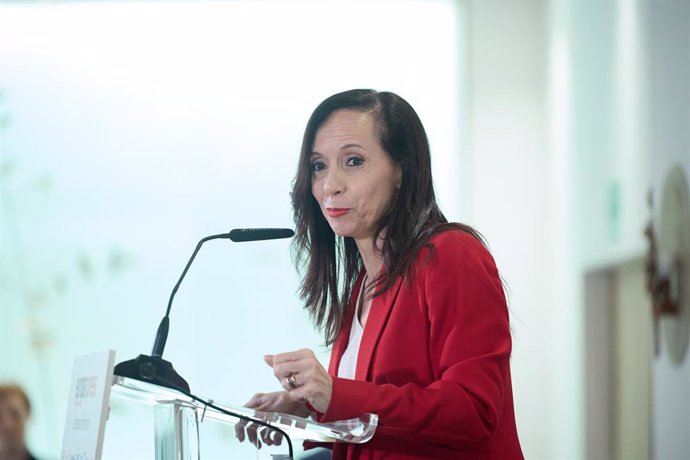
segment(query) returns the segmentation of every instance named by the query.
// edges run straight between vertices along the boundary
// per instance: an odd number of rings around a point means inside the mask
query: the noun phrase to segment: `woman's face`
[[[24,447],[24,437],[25,427],[29,415],[23,401],[20,396],[14,394],[10,394],[0,399],[0,453],[5,450],[15,450]]]
[[[376,135],[377,129],[375,120],[368,113],[352,110],[340,110],[333,113],[317,132],[311,157],[312,179],[312,192],[331,228],[337,235],[351,237],[357,240],[372,237],[379,220],[390,204],[401,181],[402,174],[400,168],[382,148]]]

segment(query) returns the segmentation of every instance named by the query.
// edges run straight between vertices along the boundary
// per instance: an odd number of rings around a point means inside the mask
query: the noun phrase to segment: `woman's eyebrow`
[[[359,148],[363,150],[366,150],[364,146],[360,144],[356,143],[350,143],[342,145],[339,149],[340,150],[344,150],[355,147],[355,148]],[[318,157],[319,156],[324,156],[319,152],[315,150],[311,152],[310,158]]]
[[[340,148],[341,150],[350,148],[355,147],[363,149],[365,148],[361,145],[356,143],[350,143],[344,145]]]

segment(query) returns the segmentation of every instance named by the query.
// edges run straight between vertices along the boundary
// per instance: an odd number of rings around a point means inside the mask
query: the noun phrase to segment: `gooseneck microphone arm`
[[[114,373],[119,376],[131,378],[142,381],[153,383],[184,392],[189,393],[190,389],[189,385],[175,370],[170,362],[163,359],[162,356],[167,339],[169,328],[169,317],[174,296],[202,245],[207,241],[214,239],[229,239],[235,242],[266,240],[292,237],[294,233],[291,229],[277,228],[251,228],[247,229],[235,229],[227,233],[212,235],[201,239],[172,291],[165,315],[158,328],[151,356],[141,354],[134,359],[122,362],[115,366]]]
[[[163,352],[166,344],[169,328],[169,317],[173,300],[176,293],[180,285],[202,245],[207,241],[215,239],[230,239],[230,233],[224,233],[222,234],[212,235],[201,239],[198,243],[195,249],[176,284],[173,289],[170,296],[165,315],[158,328],[151,355],[155,357],[162,357]]]
[[[179,279],[173,289],[170,296],[165,316],[169,317],[170,312],[173,299],[180,285],[202,245],[207,241],[215,239],[230,239],[230,233],[224,233],[222,234],[212,235],[201,239],[198,243],[195,249],[183,271]]]

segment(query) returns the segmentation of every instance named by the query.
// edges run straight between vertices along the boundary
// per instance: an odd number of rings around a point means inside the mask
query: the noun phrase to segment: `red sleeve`
[[[509,362],[511,342],[507,308],[501,283],[493,259],[487,250],[471,236],[457,232],[447,232],[433,239],[435,250],[430,260],[425,249],[418,258],[412,281],[426,312],[428,333],[428,361],[432,366],[433,380],[426,386],[410,383],[399,385],[350,380],[334,377],[331,404],[321,420],[347,419],[368,412],[379,415],[380,432],[397,437],[414,436],[421,441],[453,445],[461,447],[483,441],[496,430],[509,386]]]

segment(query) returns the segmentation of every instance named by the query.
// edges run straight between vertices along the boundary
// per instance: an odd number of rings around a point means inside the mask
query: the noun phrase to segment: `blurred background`
[[[690,459],[690,370],[686,350],[687,313],[655,318],[644,269],[649,245],[643,231],[650,220],[658,233],[660,211],[663,192],[670,170],[690,175],[690,0],[442,0],[296,1],[230,1],[0,1],[0,381],[21,383],[33,402],[28,445],[40,458],[59,458],[73,358],[96,350],[117,350],[116,363],[149,351],[169,294],[199,238],[234,228],[292,226],[289,192],[305,123],[316,104],[335,92],[358,87],[395,91],[415,106],[430,135],[437,194],[448,218],[473,225],[485,235],[508,288],[513,337],[512,371],[518,429],[526,459]],[[279,389],[261,355],[310,346],[326,364],[329,354],[296,297],[298,280],[287,241],[238,244],[215,240],[204,245],[174,301],[166,355],[199,395],[240,406],[255,392]],[[113,400],[105,440],[104,459],[153,458],[151,409]],[[235,442],[231,431],[208,423],[202,429],[202,458],[254,458],[258,454]]]

